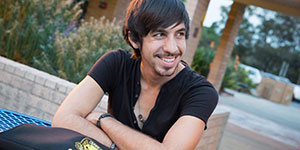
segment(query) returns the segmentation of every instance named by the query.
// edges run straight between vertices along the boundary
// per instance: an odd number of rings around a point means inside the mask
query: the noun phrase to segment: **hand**
[[[86,119],[95,125],[97,124],[97,121],[99,117],[103,114],[104,114],[104,112],[94,111],[96,112],[92,112],[86,116]]]

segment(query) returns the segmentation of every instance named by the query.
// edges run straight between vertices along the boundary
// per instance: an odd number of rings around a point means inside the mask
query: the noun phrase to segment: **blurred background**
[[[284,1],[276,0],[183,0],[191,19],[190,37],[187,43],[187,49],[184,59],[195,71],[204,76],[211,82],[219,92],[220,99],[217,111],[222,110],[230,113],[227,126],[220,131],[219,139],[223,138],[222,142],[217,141],[217,147],[204,149],[219,149],[226,150],[242,149],[246,150],[255,149],[300,149],[300,103],[300,0],[288,0]],[[78,83],[84,78],[91,67],[106,51],[120,48],[131,50],[122,37],[122,28],[126,10],[130,0],[0,0],[0,55],[11,60],[21,63],[74,83]],[[12,72],[6,73],[8,69],[0,65],[3,70],[0,75],[0,99],[4,103],[0,107],[10,109],[7,93],[11,94],[5,85],[6,81],[5,75],[10,76]],[[52,118],[53,112],[48,111],[46,119]],[[51,91],[59,91],[57,82]],[[41,81],[43,86],[47,85],[46,79]],[[55,103],[55,108],[59,105],[60,101]],[[66,90],[62,93],[66,94],[70,91]],[[42,95],[43,98],[53,98]],[[10,89],[12,84],[8,83]]]

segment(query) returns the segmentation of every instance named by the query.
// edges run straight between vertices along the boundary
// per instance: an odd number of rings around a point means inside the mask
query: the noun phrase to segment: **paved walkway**
[[[218,110],[227,111],[231,112],[228,122],[228,124],[226,128],[220,145],[219,150],[300,150],[300,105],[296,103],[293,103],[287,106],[271,102],[270,101],[234,91],[229,91],[235,95],[231,96],[222,94],[220,97],[219,105],[217,107]]]
[[[297,149],[296,147],[277,141],[273,139],[249,130],[240,127],[231,123],[228,123],[225,130],[219,149],[220,150],[299,150],[299,148]]]

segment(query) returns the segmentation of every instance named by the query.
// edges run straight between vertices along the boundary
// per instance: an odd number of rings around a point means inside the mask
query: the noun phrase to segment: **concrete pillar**
[[[99,7],[100,0],[89,0],[88,8],[87,9],[86,16],[85,20],[88,21],[90,20],[90,17],[94,17],[95,19],[99,19],[100,17],[105,16],[107,19],[112,20],[114,16],[113,17],[115,9],[118,0],[111,0],[107,1],[106,0],[107,4],[106,8],[103,8]]]
[[[114,16],[116,19],[118,23],[119,21],[120,25],[123,25],[124,23],[125,18],[126,14],[126,10],[129,5],[129,3],[132,1],[130,0],[117,0],[117,1],[114,12]]]
[[[186,3],[186,8],[189,14],[190,20],[190,35],[188,40],[186,44],[187,46],[183,59],[185,61],[190,65],[191,65],[193,60],[194,54],[198,45],[200,35],[202,30],[203,22],[208,5],[210,1],[211,0],[187,0]]]
[[[225,28],[223,31],[218,47],[209,73],[208,75],[208,79],[214,86],[219,92],[221,85],[226,69],[229,60],[233,49],[234,44],[234,40],[239,31],[240,25],[242,21],[245,8],[245,6],[247,5],[236,2],[234,2],[229,13],[228,19],[226,23]]]
[[[117,22],[119,25],[123,25],[126,14],[126,10],[131,0],[112,0],[106,1],[107,3],[107,7],[105,8],[100,8],[99,5],[100,1],[98,0],[89,0],[89,3],[86,14],[86,21],[89,21],[91,16],[97,19],[98,19],[103,16],[107,17],[105,18],[111,21],[115,18]]]

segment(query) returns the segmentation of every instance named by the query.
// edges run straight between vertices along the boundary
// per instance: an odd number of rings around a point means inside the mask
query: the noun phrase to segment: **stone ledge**
[[[5,70],[6,70],[11,73],[22,77],[22,75],[20,75],[20,72],[24,72],[25,74],[25,78],[30,79],[28,80],[35,81],[36,83],[36,80],[34,80],[34,76],[39,76],[39,78],[43,78],[50,81],[54,82],[59,83],[62,85],[66,86],[66,88],[73,88],[77,85],[73,83],[57,77],[41,71],[31,67],[25,65],[0,56],[0,66],[2,66],[4,65]],[[37,82],[38,83],[40,84],[40,81]]]
[[[21,113],[42,119],[50,122],[56,110],[70,91],[76,86],[76,84],[54,76],[36,69],[0,56],[0,103],[0,107],[3,108]],[[107,105],[107,96],[104,96],[102,102],[97,106],[97,110],[105,110]]]

